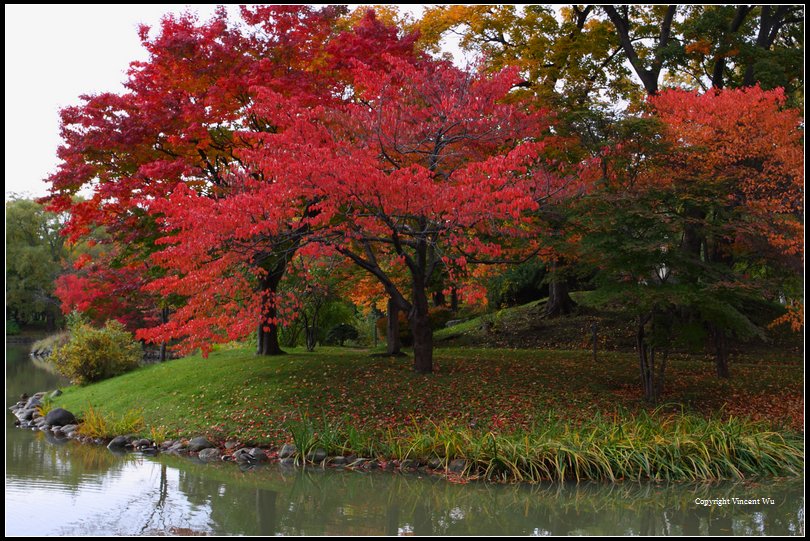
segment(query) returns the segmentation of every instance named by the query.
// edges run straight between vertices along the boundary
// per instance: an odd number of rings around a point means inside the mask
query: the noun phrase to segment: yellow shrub
[[[54,349],[52,358],[58,370],[75,383],[82,384],[98,381],[121,374],[137,367],[142,355],[142,348],[125,329],[122,324],[116,321],[108,321],[103,328],[98,329],[86,324],[77,325],[71,328],[71,336],[67,343]]]

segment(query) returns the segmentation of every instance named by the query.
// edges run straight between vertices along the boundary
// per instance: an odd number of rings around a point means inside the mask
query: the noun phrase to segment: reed
[[[804,472],[804,446],[801,437],[781,434],[758,422],[736,417],[723,420],[680,413],[664,413],[660,410],[610,418],[596,417],[577,426],[552,418],[529,429],[506,432],[480,431],[447,423],[411,424],[404,433],[363,434],[342,424],[318,425],[309,419],[296,423],[291,432],[298,447],[306,452],[317,446],[329,452],[353,453],[387,459],[437,459],[445,466],[454,458],[468,461],[467,473],[489,480],[538,482],[542,481],[589,480],[615,481],[626,480],[687,481],[707,481],[765,476],[798,476]],[[382,442],[375,446],[370,441]]]
[[[105,414],[93,408],[89,403],[84,411],[84,416],[77,430],[80,434],[95,438],[106,438],[129,434],[135,434],[140,433],[145,430],[145,425],[143,415],[143,411],[139,409],[130,409],[120,416],[111,414]]]

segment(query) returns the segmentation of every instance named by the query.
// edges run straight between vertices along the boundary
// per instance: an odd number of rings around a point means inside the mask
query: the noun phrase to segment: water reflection
[[[241,534],[246,535],[545,535],[804,535],[804,488],[800,479],[741,484],[706,485],[596,484],[529,486],[525,485],[453,484],[437,478],[392,474],[283,469],[275,465],[245,472],[230,464],[204,465],[177,457],[115,456],[104,448],[51,440],[42,434],[7,427],[6,534],[23,535]],[[702,507],[694,500],[724,498],[773,498],[774,504]]]
[[[503,486],[481,484],[457,485],[439,479],[387,474],[368,474],[309,471],[285,472],[274,467],[246,474],[222,469],[211,473],[203,467],[185,467],[180,477],[180,488],[195,505],[209,505],[213,532],[252,535],[369,535],[376,534],[451,535],[546,534],[565,535],[712,535],[803,534],[803,492],[800,480],[762,485],[661,486],[630,484],[621,485]],[[764,496],[775,498],[775,505],[704,508],[695,504],[695,498],[733,497],[751,499]]]

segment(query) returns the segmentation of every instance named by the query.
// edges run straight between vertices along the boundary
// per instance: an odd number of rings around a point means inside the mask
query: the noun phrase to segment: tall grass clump
[[[82,421],[78,428],[78,432],[83,435],[95,438],[106,438],[129,434],[138,434],[145,430],[145,424],[143,416],[143,411],[139,409],[132,409],[119,416],[111,414],[104,414],[88,404],[83,413]]]
[[[573,425],[551,417],[529,429],[506,432],[476,430],[444,423],[414,423],[402,433],[363,434],[342,424],[318,424],[307,418],[290,425],[290,431],[301,455],[305,455],[318,446],[330,453],[356,454],[389,459],[438,460],[445,468],[453,458],[467,461],[467,474],[490,480],[539,482],[544,481],[588,480],[619,481],[623,480],[700,481],[769,476],[797,476],[804,472],[804,446],[801,438],[773,431],[765,424],[741,418],[711,419],[682,413],[666,414],[659,411],[605,418],[598,416],[579,425]],[[371,441],[382,442],[372,446]]]
[[[367,457],[381,457],[389,454],[390,449],[373,434],[359,430],[347,421],[328,421],[321,419],[314,419],[307,415],[302,415],[299,419],[286,422],[286,428],[297,449],[298,457],[304,457],[316,449],[321,448],[331,455],[345,455],[352,454]]]
[[[682,414],[670,415],[644,413],[619,420],[596,418],[577,427],[550,419],[546,424],[527,431],[507,433],[460,431],[451,434],[444,430],[433,430],[433,436],[421,435],[422,440],[435,437],[434,450],[443,446],[456,450],[451,458],[463,458],[471,462],[472,470],[487,479],[538,481],[587,480],[701,480],[740,479],[753,476],[800,475],[804,468],[804,449],[802,439],[772,431],[764,424],[738,418],[722,420]]]

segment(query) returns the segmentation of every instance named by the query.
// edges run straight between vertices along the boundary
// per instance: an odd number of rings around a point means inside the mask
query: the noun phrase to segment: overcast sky
[[[146,55],[139,42],[137,28],[140,22],[155,27],[163,14],[188,9],[198,12],[202,18],[210,17],[215,7],[211,5],[164,4],[160,5],[123,5],[117,6],[61,5],[35,6],[5,5],[5,183],[7,200],[10,193],[32,196],[44,196],[48,187],[43,180],[57,167],[56,150],[60,142],[58,116],[59,108],[77,103],[80,94],[123,90],[126,69],[131,61],[145,59]],[[407,6],[409,11],[421,13],[421,7]]]

